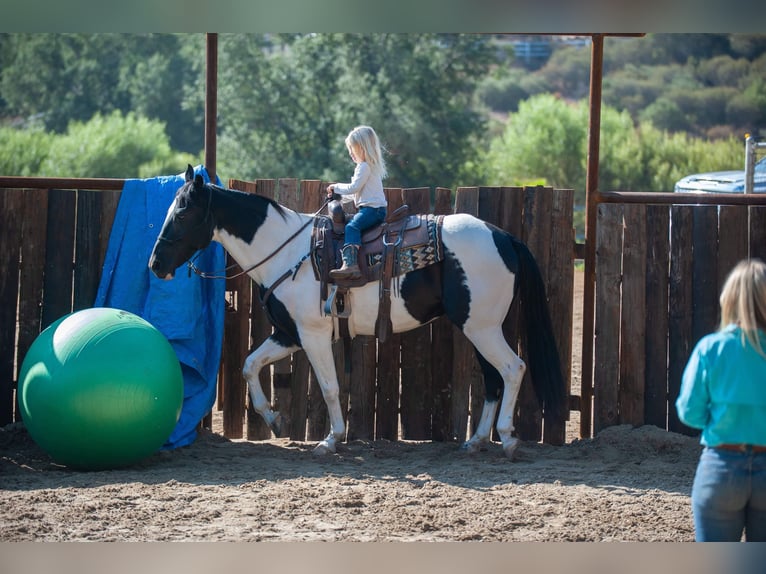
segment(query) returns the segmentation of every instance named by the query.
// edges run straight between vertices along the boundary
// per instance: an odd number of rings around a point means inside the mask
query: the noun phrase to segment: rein
[[[306,228],[308,225],[313,224],[313,220],[309,219],[295,232],[289,237],[271,253],[260,261],[245,269],[233,275],[227,275],[228,270],[234,267],[236,264],[226,267],[223,271],[210,273],[200,270],[193,262],[201,253],[199,250],[187,263],[190,275],[192,271],[200,277],[206,279],[234,279],[250,272],[268,261],[275,256]],[[310,254],[310,253],[301,258],[294,270],[290,269],[272,286],[272,289],[291,274],[295,276],[300,266]],[[327,205],[332,200],[328,197],[322,205],[311,217],[316,217]],[[210,200],[208,206],[208,214],[210,207]],[[212,190],[209,196],[212,197]]]

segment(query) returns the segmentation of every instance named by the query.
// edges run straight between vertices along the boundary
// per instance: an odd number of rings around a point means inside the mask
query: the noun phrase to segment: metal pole
[[[583,330],[580,417],[580,437],[591,437],[591,428],[593,388],[593,354],[595,311],[595,282],[597,201],[602,85],[603,57],[603,34],[593,34],[592,39],[592,50],[591,54],[588,147],[586,179],[585,259],[583,315]]]
[[[749,134],[747,134],[745,144],[746,144],[745,151],[745,183],[744,194],[752,194],[754,190],[754,177],[755,155],[756,146],[754,138]]]
[[[217,80],[218,58],[218,34],[209,32],[206,36],[206,88],[205,111],[205,165],[211,181],[214,182],[216,177],[216,148],[217,104]]]

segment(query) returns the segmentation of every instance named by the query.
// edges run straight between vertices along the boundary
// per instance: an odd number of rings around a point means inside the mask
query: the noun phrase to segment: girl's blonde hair
[[[385,162],[383,158],[383,149],[380,143],[377,135],[373,128],[369,126],[357,126],[346,136],[345,143],[348,148],[357,147],[363,151],[365,155],[365,160],[375,172],[376,171],[380,176],[382,180],[387,176],[387,172]]]
[[[719,300],[721,311],[721,329],[730,324],[737,324],[742,332],[743,344],[745,337],[759,353],[766,358],[766,353],[761,344],[758,329],[766,330],[766,264],[758,258],[740,261],[732,270],[728,276],[721,292]]]

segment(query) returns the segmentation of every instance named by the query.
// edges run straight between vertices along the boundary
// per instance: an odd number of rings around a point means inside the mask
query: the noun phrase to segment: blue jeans
[[[380,223],[385,219],[387,208],[383,207],[376,208],[370,207],[361,207],[351,220],[346,224],[345,231],[345,245],[361,245],[361,236],[362,232]]]
[[[736,542],[740,541],[744,529],[747,541],[766,541],[766,453],[737,452],[705,447],[702,453],[696,471],[691,495],[695,529],[695,537],[698,542],[713,541],[723,541]]]

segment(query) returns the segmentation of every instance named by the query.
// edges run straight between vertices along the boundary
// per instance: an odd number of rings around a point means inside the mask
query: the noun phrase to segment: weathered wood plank
[[[478,194],[478,203],[477,210],[479,218],[493,225],[499,226],[500,222],[502,197],[500,187],[480,186]],[[477,426],[485,403],[486,393],[483,372],[482,375],[473,379],[470,391],[470,409],[472,414],[476,412],[476,416],[472,416],[471,423],[471,433],[475,432]],[[491,434],[493,438],[498,439],[495,428],[499,409],[493,422]]]
[[[291,381],[292,400],[290,418],[289,437],[294,440],[305,440],[306,436],[309,397],[308,392],[310,381],[314,375],[307,357],[303,350],[293,354]],[[289,206],[297,211],[307,213],[314,213],[323,205],[325,197],[320,196],[321,181],[317,180],[302,180],[300,184],[300,202],[296,201],[294,207]],[[313,273],[310,263],[305,261],[299,273]],[[317,300],[317,305],[321,304]]]
[[[292,390],[293,368],[292,364],[294,357],[290,356],[273,363],[273,399],[274,409],[281,413],[288,431],[292,424],[292,409],[293,395]],[[302,202],[299,196],[299,189],[298,180],[294,178],[280,178],[277,184],[276,195],[275,199],[284,206],[294,210],[301,210]]]
[[[733,267],[741,260],[747,258],[748,254],[748,208],[743,206],[720,206],[718,217],[718,250],[717,283],[716,292],[720,294],[724,283]]]
[[[229,280],[227,284],[227,299],[224,315],[224,334],[222,348],[222,363],[221,376],[222,386],[218,399],[223,407],[223,431],[225,436],[232,438],[243,438],[244,434],[245,410],[246,401],[245,396],[245,387],[241,373],[243,364],[242,356],[243,352],[242,345],[241,319],[236,299],[238,294],[237,287]]]
[[[351,369],[353,376],[352,390],[349,394],[348,427],[347,440],[370,440],[374,438],[376,367],[376,339],[372,336],[357,336],[352,341],[352,365]]]
[[[551,217],[553,199],[552,189],[540,186],[525,188],[525,195],[522,240],[526,243],[538,264],[545,286],[549,284]],[[532,373],[527,368],[519,394],[515,425],[517,436],[523,440],[538,441],[542,439],[542,411],[532,384]],[[521,357],[524,357],[525,350],[522,345]]]
[[[19,283],[19,258],[22,238],[21,217],[23,210],[22,191],[15,190],[3,190],[0,194],[0,259],[3,263],[3,273],[0,273],[0,427],[14,421],[14,396],[15,380],[14,363],[16,356],[16,314]]]
[[[694,208],[693,227],[693,238],[692,295],[693,300],[692,315],[692,346],[705,335],[715,330],[717,326],[718,306],[718,258],[717,254],[718,238],[718,206],[698,206]]]
[[[668,412],[668,430],[690,434],[696,433],[679,421],[674,404],[680,389],[681,376],[692,349],[692,327],[693,305],[692,291],[693,265],[693,206],[672,206],[671,212],[670,275],[669,281],[668,352],[669,369],[668,378],[668,400],[670,404]]]
[[[556,338],[563,376],[568,390],[566,400],[568,406],[571,386],[573,294],[574,290],[574,264],[572,247],[574,243],[573,208],[574,194],[573,190],[553,190],[553,202],[551,216],[551,235],[549,273],[546,288],[554,334]],[[566,421],[569,417],[568,411],[561,420],[545,420],[543,430],[543,439],[545,443],[559,445],[564,444],[566,435]]]
[[[750,213],[749,217],[750,221],[749,226],[749,254],[750,258],[758,258],[766,262],[766,207],[760,206],[752,206],[749,209]]]
[[[29,348],[41,331],[41,319],[47,226],[48,196],[47,190],[35,189],[23,190],[23,201],[21,221],[22,229],[20,287],[18,312],[19,316],[18,350],[19,368]]]
[[[329,431],[329,424],[328,415],[319,384],[313,369],[311,369],[308,381],[306,412],[306,440],[322,440]],[[304,195],[304,211],[313,213],[324,203],[326,196],[327,182],[320,182],[316,189],[312,186],[309,196]],[[342,353],[343,345],[339,343],[333,345],[333,354]],[[343,365],[342,357],[335,356],[335,364]],[[338,372],[338,377],[342,376],[342,372]]]
[[[432,431],[432,440],[439,441],[457,441],[453,428],[451,415],[453,366],[452,361],[443,360],[450,356],[453,345],[453,329],[449,320],[445,317],[441,317],[431,324],[431,368],[433,380]],[[435,200],[433,212],[436,215],[445,215],[453,213],[452,194],[450,189],[437,187],[435,191]]]
[[[383,344],[378,341],[378,376],[376,392],[375,439],[395,440],[399,439],[400,365],[401,334],[391,333]],[[403,205],[402,188],[385,188],[388,205],[388,213],[391,213]]]
[[[433,392],[431,330],[432,325],[428,324],[401,334],[401,420],[402,438],[414,440],[426,440],[431,438],[431,414],[433,402]],[[410,206],[410,213],[430,213],[430,188],[402,189],[402,198],[404,203]]]
[[[100,269],[99,264],[102,226],[101,220],[103,192],[78,190],[77,195],[77,209],[76,220],[73,307],[74,311],[85,309],[93,306],[98,288],[100,276]]]
[[[228,347],[226,336],[234,336],[227,330],[225,334],[222,358],[222,367],[219,377],[219,388],[218,403],[223,415],[225,436],[226,429],[232,426],[236,429],[242,427],[242,431],[248,440],[261,440],[271,437],[271,431],[262,418],[255,411],[249,399],[249,393],[241,373],[247,353],[261,344],[272,332],[272,328],[265,314],[257,302],[258,296],[257,288],[248,277],[243,277],[235,287],[238,295],[242,295],[243,303],[249,302],[249,306],[245,305],[240,309],[241,315],[228,317],[230,307],[227,303],[227,316],[239,332],[235,336],[239,343],[238,347]],[[261,180],[250,182],[229,179],[229,187],[240,191],[262,195],[273,198],[275,182],[271,180]],[[258,379],[267,398],[271,398],[271,366],[261,369]],[[238,273],[242,269],[237,265],[230,271]],[[231,258],[227,255],[227,265],[233,264]],[[231,383],[236,377],[241,383]]]
[[[647,255],[646,266],[645,297],[646,313],[642,319],[646,333],[644,366],[645,376],[644,412],[645,422],[665,429],[668,409],[668,307],[669,235],[670,210],[668,206],[650,206],[646,207],[646,227]]]
[[[597,211],[596,270],[594,366],[594,406],[593,423],[594,433],[619,423],[618,385],[619,377],[620,315],[620,303],[623,209],[622,205],[600,204]]]
[[[75,229],[76,192],[69,190],[49,190],[49,207],[47,217],[46,257],[44,286],[44,295],[42,313],[42,328],[46,327],[56,320],[72,311],[72,293]]]
[[[523,233],[523,217],[525,192],[523,187],[503,187],[502,193],[500,227],[520,239]],[[519,343],[519,307],[518,300],[515,300],[503,324],[503,331],[509,345],[517,354],[520,350]]]
[[[473,419],[478,419],[480,412],[474,413],[470,411],[470,389],[474,386],[473,381],[480,381],[482,376],[475,354],[473,346],[459,328],[453,326],[453,380],[451,417],[453,433],[458,441],[462,441],[467,438],[469,415]],[[478,207],[479,191],[478,187],[461,187],[456,190],[455,213],[467,213],[478,216]]]
[[[647,247],[644,235],[646,228],[646,205],[624,205],[622,265],[622,302],[621,307],[619,385],[618,397],[619,407],[619,423],[639,426],[643,424],[645,413],[645,340],[646,294],[646,267]]]
[[[99,251],[98,266],[99,272],[101,272],[105,258],[116,212],[121,196],[121,191],[111,191],[109,192],[102,192],[101,209],[101,233],[99,239]]]

